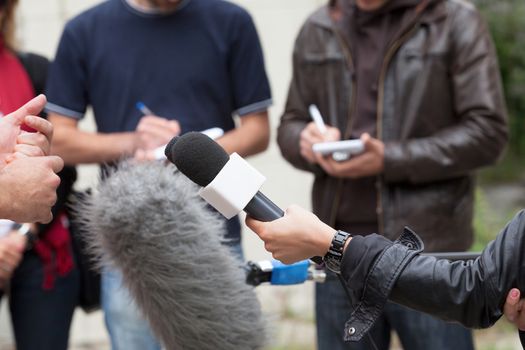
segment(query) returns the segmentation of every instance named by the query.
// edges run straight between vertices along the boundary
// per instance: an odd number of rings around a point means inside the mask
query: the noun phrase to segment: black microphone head
[[[209,137],[199,132],[190,132],[180,136],[173,138],[168,144],[165,149],[165,154],[168,160],[175,164],[178,169],[191,180],[197,184],[203,187],[207,186],[218,174],[229,160],[229,156],[222,147]]]

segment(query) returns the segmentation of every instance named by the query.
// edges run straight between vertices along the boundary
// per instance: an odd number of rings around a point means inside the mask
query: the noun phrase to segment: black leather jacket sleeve
[[[466,262],[462,261],[452,262],[418,254],[423,247],[421,241],[413,232],[406,230],[398,241],[393,244],[382,237],[374,235],[351,241],[343,257],[342,276],[354,295],[358,296],[358,306],[346,325],[346,340],[359,340],[375,321],[378,309],[382,309],[386,298],[414,309],[435,315],[446,320],[457,321],[468,327],[481,328],[492,326],[501,316],[503,304],[510,289],[514,287],[525,290],[525,215],[522,210],[514,218],[483,251],[478,259]],[[362,254],[370,251],[374,254]],[[347,332],[351,328],[355,329],[351,332]]]

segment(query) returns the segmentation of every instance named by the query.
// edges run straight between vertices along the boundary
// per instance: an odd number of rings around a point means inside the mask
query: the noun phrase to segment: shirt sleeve
[[[76,119],[82,119],[86,110],[88,102],[86,87],[87,76],[86,69],[85,54],[81,42],[75,32],[73,27],[70,22],[66,27],[60,40],[55,59],[50,68],[46,89],[46,93],[48,101],[46,108],[46,112],[52,112]]]
[[[272,103],[270,88],[264,65],[264,61],[262,49],[256,29],[252,19],[249,14],[243,11],[237,16],[233,32],[233,40],[231,46],[229,62],[229,69],[231,77],[235,114],[241,116],[266,110]]]

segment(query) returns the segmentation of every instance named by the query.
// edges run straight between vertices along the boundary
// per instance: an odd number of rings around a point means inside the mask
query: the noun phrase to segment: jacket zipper
[[[383,112],[384,104],[383,106],[384,92],[384,83],[388,66],[395,53],[405,41],[415,33],[419,26],[420,25],[416,23],[413,27],[394,42],[387,52],[384,59],[380,74],[378,86],[377,113],[376,123],[377,131],[377,138],[382,141],[383,137],[383,131],[382,127],[383,117]],[[383,180],[381,175],[377,175],[377,206],[378,228],[380,233],[384,233],[384,218],[382,198]]]
[[[349,68],[352,75],[351,79],[352,89],[348,112],[347,125],[343,135],[343,139],[347,139],[350,135],[352,130],[353,124],[353,113],[356,103],[356,82],[353,76],[354,72],[353,59],[349,49],[345,44],[334,24],[332,24],[335,36],[339,43],[341,47]],[[335,196],[332,205],[332,209],[330,214],[329,225],[334,227],[336,223],[337,212],[340,202],[342,194],[342,186],[345,179],[339,179],[337,183]]]

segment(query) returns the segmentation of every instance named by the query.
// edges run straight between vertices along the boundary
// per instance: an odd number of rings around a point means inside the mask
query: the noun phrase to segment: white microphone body
[[[241,212],[257,193],[266,179],[262,174],[236,153],[232,153],[229,160],[214,179],[208,186],[202,187],[199,191],[199,195],[224,216],[229,219]]]

